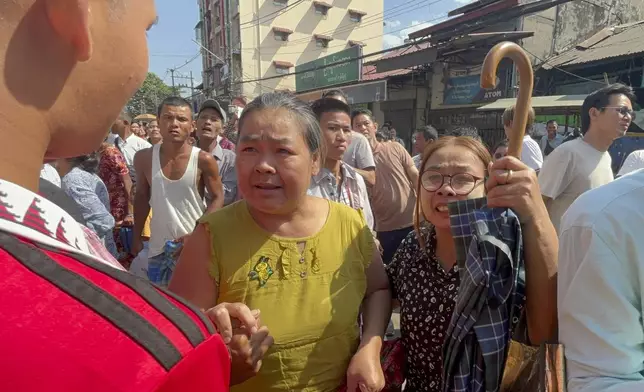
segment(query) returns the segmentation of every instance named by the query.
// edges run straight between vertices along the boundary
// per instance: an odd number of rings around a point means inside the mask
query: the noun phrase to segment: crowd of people
[[[453,207],[485,199],[486,208],[503,211],[519,225],[518,263],[525,266],[525,290],[510,289],[517,312],[499,327],[526,347],[558,342],[565,350],[568,391],[636,391],[644,387],[644,363],[641,278],[644,270],[644,248],[637,233],[643,222],[644,175],[637,151],[615,181],[608,150],[613,141],[625,135],[634,117],[635,95],[630,87],[612,84],[587,95],[581,110],[581,137],[567,142],[557,135],[557,123],[548,122],[546,138],[539,143],[528,136],[534,122],[534,111],[529,114],[521,157],[507,156],[507,140],[490,149],[471,126],[439,132],[429,124],[413,133],[414,157],[406,150],[391,122],[381,127],[371,111],[351,109],[342,90],[331,90],[314,102],[304,102],[288,91],[275,91],[255,97],[238,116],[228,114],[217,100],[206,100],[195,114],[190,101],[170,96],[159,105],[156,119],[138,124],[122,109],[146,74],[145,32],[157,19],[152,1],[112,0],[107,1],[19,0],[0,4],[0,69],[0,130],[6,136],[0,150],[0,345],[3,349],[0,385],[10,391],[350,391],[451,391],[467,378],[463,391],[497,390],[495,368],[445,369],[446,353],[472,277],[459,255],[477,256],[473,249],[463,249]],[[399,346],[398,379],[382,363],[392,341]],[[400,313],[400,339],[385,340],[394,308]],[[514,120],[513,106],[502,115],[508,136]]]

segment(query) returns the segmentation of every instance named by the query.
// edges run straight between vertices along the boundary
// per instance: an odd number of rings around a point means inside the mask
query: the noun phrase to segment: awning
[[[350,9],[347,11],[351,14],[353,14],[363,16],[367,15],[367,13],[363,11],[354,9]]]
[[[333,37],[327,35],[319,34],[314,34],[314,38],[317,39],[328,41],[332,41],[333,39]]]
[[[288,34],[292,34],[293,32],[294,31],[286,28],[278,27],[274,27],[271,29],[275,32]]]
[[[548,96],[532,97],[532,101],[531,104],[534,109],[542,108],[580,108],[582,105],[586,95],[556,95],[554,96]],[[505,110],[516,103],[516,98],[507,98],[505,99],[500,99],[494,102],[478,108],[477,111],[486,111]]]
[[[641,53],[644,53],[644,42],[641,38],[644,33],[644,21],[639,21],[634,23],[623,25],[604,28],[588,39],[580,43],[566,51],[548,59],[543,64],[543,68],[546,70],[559,67],[578,66],[583,66],[588,63],[600,61],[615,58],[622,58],[630,56],[635,57],[641,57]]]
[[[441,58],[450,56],[457,52],[466,52],[476,48],[488,48],[501,41],[515,41],[533,36],[535,33],[528,31],[513,31],[507,32],[472,33],[456,38],[449,42],[431,46],[430,42],[410,43],[410,47],[391,52],[379,59],[364,63],[367,65],[374,64],[379,72],[383,72],[412,67],[431,63]]]
[[[313,1],[314,5],[317,6],[323,7],[328,9],[332,8],[332,5],[323,1]]]
[[[274,60],[273,63],[276,66],[274,67],[283,68],[290,68],[294,67],[293,63],[285,61]]]

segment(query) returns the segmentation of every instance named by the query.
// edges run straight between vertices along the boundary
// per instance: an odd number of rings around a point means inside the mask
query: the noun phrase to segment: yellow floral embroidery
[[[250,280],[258,280],[260,288],[264,286],[267,282],[274,272],[269,262],[269,258],[262,256],[256,264],[253,269],[249,274]]]

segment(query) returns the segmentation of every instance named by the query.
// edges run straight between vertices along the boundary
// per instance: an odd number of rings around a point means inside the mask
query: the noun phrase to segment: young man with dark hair
[[[401,242],[413,228],[413,213],[416,200],[415,188],[419,175],[412,158],[402,145],[398,143],[379,142],[376,137],[378,126],[370,110],[362,109],[352,112],[352,126],[354,130],[362,133],[369,141],[375,160],[377,177],[375,186],[371,190],[371,203],[376,223],[376,229],[383,251],[383,262],[389,263]]]
[[[569,207],[561,220],[559,235],[558,300],[558,319],[559,341],[565,347],[567,386],[569,392],[644,391],[644,348],[642,344],[644,325],[642,318],[643,309],[644,243],[641,232],[644,225],[644,170],[639,170],[609,183],[581,194]],[[624,135],[633,118],[632,106],[635,99],[631,88],[621,85],[611,85],[589,95],[583,105],[582,122],[583,138],[563,144],[553,152],[546,162],[545,169],[550,165],[550,161],[569,146],[587,144],[566,155],[574,155],[578,161],[573,167],[573,173],[580,177],[586,187],[591,188],[602,180],[610,181],[610,159],[606,151],[614,139]],[[603,178],[593,179],[593,165],[605,173]],[[562,166],[559,170],[570,170],[570,159],[565,161],[559,158],[560,165],[568,162],[568,167]]]
[[[351,141],[343,157],[344,162],[354,168],[363,178],[368,186],[374,186],[376,178],[374,158],[368,142],[364,136],[358,132],[352,132]],[[323,98],[329,98],[338,100],[348,105],[347,96],[342,90],[336,89],[327,91],[323,94]]]
[[[366,185],[362,177],[351,167],[342,160],[343,156],[351,141],[351,119],[349,106],[341,101],[333,98],[323,98],[312,103],[312,109],[319,122],[326,148],[326,155],[323,160],[324,164],[318,174],[313,176],[308,192],[311,195],[345,204],[363,213],[367,224],[372,231],[374,227],[374,221],[368,196]]]
[[[132,250],[135,255],[143,248],[140,239],[145,221],[151,208],[153,212],[150,224],[150,229],[148,277],[153,283],[164,285],[169,283],[176,260],[174,247],[179,248],[185,236],[191,233],[197,221],[204,213],[213,211],[222,207],[224,202],[224,194],[216,160],[211,154],[189,144],[188,140],[193,130],[191,103],[180,97],[171,97],[164,100],[159,107],[158,116],[163,143],[141,151],[135,156],[135,165],[138,178],[135,199],[135,219]],[[212,200],[207,207],[204,201],[206,188]]]
[[[534,170],[539,171],[543,164],[543,155],[538,143],[531,137],[532,130],[535,119],[535,114],[534,109],[530,108],[526,125],[521,154],[521,161]],[[504,111],[502,117],[506,138],[509,138],[512,131],[513,122],[515,111],[515,106],[513,105]]]
[[[413,145],[414,153],[416,154],[413,158],[416,168],[420,170],[420,166],[422,162],[422,155],[424,150],[427,145],[432,143],[438,139],[438,133],[436,129],[430,125],[428,125],[416,131],[413,136]]]
[[[3,391],[81,391],[106,392],[163,391],[225,392],[229,390],[231,362],[223,337],[229,342],[232,331],[230,317],[238,318],[253,337],[250,342],[261,341],[268,331],[260,327],[250,310],[242,304],[220,305],[206,314],[219,325],[220,336],[202,312],[181,299],[106,263],[93,252],[81,226],[65,211],[39,194],[39,175],[43,162],[83,155],[96,150],[121,109],[143,82],[148,69],[146,34],[157,18],[153,0],[13,0],[0,2],[0,67],[4,71],[0,83],[0,129],[4,141],[0,146],[0,298],[0,345],[3,357],[0,376]],[[247,352],[247,358],[237,360],[233,375],[249,374],[266,348],[253,344],[246,347],[231,347],[231,354]]]
[[[348,97],[342,90],[338,89],[333,89],[325,91],[322,95],[322,98],[331,98],[342,101],[344,103],[348,105]]]
[[[582,132],[584,136],[561,145],[550,154],[539,175],[539,184],[552,221],[558,231],[562,216],[570,206],[582,193],[613,181],[610,155],[607,151],[615,139],[624,136],[634,117],[632,107],[635,97],[631,88],[620,84],[614,84],[598,90],[587,96],[582,106]]]
[[[205,101],[202,105],[199,111],[196,122],[196,133],[199,144],[199,148],[207,152],[211,153],[217,162],[224,190],[224,206],[231,204],[237,199],[237,182],[235,164],[236,154],[232,150],[223,148],[221,144],[217,142],[218,136],[222,134],[223,127],[226,122],[226,114],[219,103],[215,100],[210,99]],[[210,202],[210,196],[208,193],[205,198]]]
[[[554,120],[549,120],[546,125],[547,134],[542,137],[540,143],[540,147],[542,151],[543,156],[546,157],[556,148],[562,143],[564,138],[558,134],[558,123]]]

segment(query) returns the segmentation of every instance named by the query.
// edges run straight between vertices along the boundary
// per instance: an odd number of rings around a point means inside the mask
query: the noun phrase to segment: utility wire
[[[294,4],[289,5],[286,7],[274,12],[261,16],[260,16],[256,19],[246,22],[240,24],[240,26],[249,25],[247,24],[252,24],[252,26],[246,27],[244,28],[251,28],[256,26],[257,24],[267,22],[262,20],[263,19],[271,16],[272,15],[277,14],[273,19],[280,15],[284,14],[298,5],[304,2],[304,0],[298,0],[293,3]]]
[[[313,50],[309,50],[306,52],[319,52],[328,50],[328,49],[344,47],[347,45],[345,44],[339,44],[337,45],[331,45],[326,48],[322,48]],[[443,14],[430,20],[421,23],[431,23],[445,18],[447,14]],[[387,32],[387,34],[391,34],[405,30],[415,27],[416,26],[408,26],[398,29]],[[382,37],[382,35],[378,35],[367,38],[360,40],[364,42],[376,39]],[[277,55],[297,54],[301,54],[302,52],[301,50],[296,52],[278,52]],[[254,51],[257,49],[242,49],[240,50],[247,51]]]
[[[551,67],[563,73],[579,79],[595,83],[602,85],[606,85],[604,81],[599,81],[587,78],[584,77],[565,70],[554,65],[550,64]],[[533,53],[524,48],[523,48],[526,52],[533,56],[537,59],[543,63],[541,65],[548,63],[551,60],[547,59],[543,59],[539,57]]]
[[[184,64],[177,67],[171,68],[175,71],[180,69],[186,66],[191,63],[195,60],[201,56],[201,52],[198,52],[197,54],[193,56],[190,60],[187,60]]]
[[[409,12],[415,11],[426,6],[429,6],[446,0],[436,0],[429,2],[431,0],[410,0],[386,11],[387,12],[391,12],[395,9],[405,7],[385,16],[385,12],[378,13],[362,19],[359,26],[355,27],[356,23],[352,22],[343,26],[339,26],[338,28],[317,33],[315,34],[328,35],[334,35],[347,32],[353,30],[357,30],[365,28],[378,23],[382,23],[386,18],[390,18],[408,13]],[[296,46],[300,44],[307,44],[311,40],[310,36],[286,42],[285,44],[279,45],[264,46],[262,49],[275,48],[281,48],[285,46]]]
[[[421,43],[428,42],[431,38],[423,38],[423,39],[387,49],[352,58],[329,64],[322,66],[318,66],[314,68],[301,71],[298,71],[283,75],[279,75],[242,81],[235,83],[239,84],[255,82],[260,82],[266,80],[270,80],[300,74],[302,73],[315,71],[326,68],[340,65],[348,63],[366,58],[371,57],[390,52],[400,49],[408,48],[412,46],[417,45]]]

